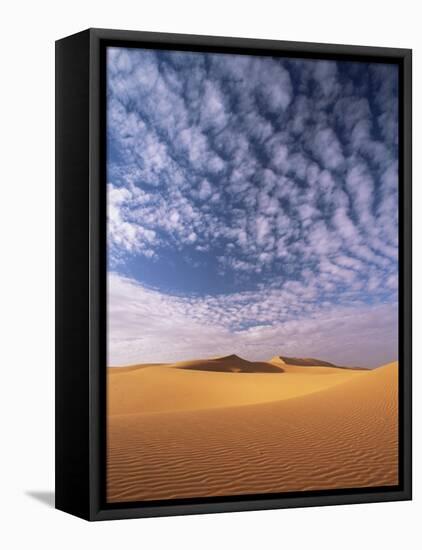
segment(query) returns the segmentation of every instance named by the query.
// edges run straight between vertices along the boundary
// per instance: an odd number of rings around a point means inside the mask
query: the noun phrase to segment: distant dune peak
[[[274,356],[269,362],[276,365],[283,365],[295,367],[325,367],[338,369],[357,370],[370,370],[363,367],[343,366],[339,365],[323,360],[315,358],[309,357],[302,358],[298,357],[282,356]]]
[[[231,355],[219,356],[212,358],[212,360],[216,360],[223,361],[227,360],[228,361],[235,361],[250,362],[235,354],[229,354]]]
[[[184,362],[174,364],[179,368],[186,370],[208,371],[234,373],[282,373],[284,369],[268,362],[255,362],[244,359],[235,354],[217,357],[210,359]]]
[[[283,364],[285,365],[286,363],[281,356],[274,356],[270,359],[269,363],[270,362],[274,364]]]

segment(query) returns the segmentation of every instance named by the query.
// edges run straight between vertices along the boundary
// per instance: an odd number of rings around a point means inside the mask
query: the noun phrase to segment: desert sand
[[[251,362],[232,354],[226,357],[169,364],[155,364],[108,368],[107,398],[107,498],[109,502],[136,501],[344,488],[390,486],[398,484],[398,362],[368,370],[342,367],[316,359],[279,356],[267,361]]]

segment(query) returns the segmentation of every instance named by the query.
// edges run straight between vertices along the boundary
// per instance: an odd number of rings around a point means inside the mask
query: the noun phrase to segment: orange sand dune
[[[276,356],[271,359],[272,362],[280,364],[286,364],[296,366],[318,366],[333,367],[337,367],[335,364],[313,358],[302,358],[282,356]]]
[[[108,375],[121,374],[125,373],[126,372],[131,372],[140,369],[151,367],[166,366],[166,364],[158,363],[153,363],[149,364],[145,364],[133,365],[121,367],[109,367],[108,370]]]
[[[175,364],[178,368],[189,370],[224,372],[241,373],[281,373],[285,370],[279,366],[274,365],[269,362],[254,362],[248,361],[234,354],[232,355],[205,360],[186,361]]]
[[[362,370],[369,370],[361,367],[349,367],[341,366],[321,360],[313,358],[301,358],[282,356],[274,356],[269,362],[286,370],[286,366],[289,372],[296,372],[296,368],[299,367],[298,372],[305,372],[301,367],[312,367],[312,372],[327,373],[332,373],[336,371],[332,369]]]
[[[108,369],[108,421],[107,440],[108,456],[107,497],[110,502],[278,492],[355,487],[372,487],[398,484],[398,442],[397,409],[398,364],[392,363],[371,371],[336,370],[331,376],[308,374],[315,369],[295,366],[295,372],[273,373],[240,373],[172,368],[178,365],[125,369]]]
[[[309,371],[303,368],[285,366],[283,370],[270,363],[255,363],[244,360],[236,356],[231,356],[224,358],[183,362],[166,365],[151,365],[108,369],[108,415],[187,410],[197,410],[255,404],[295,397],[322,390],[345,381],[354,376],[361,376],[362,372],[350,370],[328,369],[331,375],[328,380],[320,376],[305,376]]]

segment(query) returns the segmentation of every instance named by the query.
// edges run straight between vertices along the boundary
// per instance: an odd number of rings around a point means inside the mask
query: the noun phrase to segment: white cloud
[[[324,128],[316,132],[313,142],[313,151],[319,161],[322,163],[323,167],[330,169],[338,169],[344,160],[344,158],[341,145],[334,131],[330,128]]]
[[[337,72],[337,66],[336,62],[332,61],[316,61],[313,66],[313,73],[314,79],[318,82],[321,87],[322,91],[325,96],[335,95],[338,91]]]
[[[249,257],[231,257],[232,269],[254,261],[259,272],[261,265],[268,265],[268,250],[277,245],[278,254],[294,255],[298,237],[316,248],[303,251],[305,256],[324,256],[338,251],[338,236],[343,237],[342,253],[351,254],[358,250],[380,266],[386,268],[397,247],[397,230],[395,216],[397,209],[397,166],[385,145],[371,139],[372,117],[370,105],[350,81],[340,85],[337,62],[328,61],[291,61],[301,79],[301,93],[295,95],[290,74],[285,63],[265,58],[166,52],[159,62],[156,51],[113,49],[109,51],[109,126],[123,158],[121,167],[110,167],[110,180],[115,185],[142,188],[148,198],[135,209],[120,207],[113,220],[112,235],[116,251],[145,254],[137,241],[146,236],[134,226],[139,223],[146,230],[171,234],[172,244],[180,248],[191,242],[191,228],[202,247],[210,240],[220,247],[238,242],[240,248],[226,247],[225,254],[246,253],[245,244],[249,245]],[[248,219],[239,240],[231,213],[233,203],[240,203]],[[394,118],[394,106],[385,92],[379,107]],[[348,130],[343,134],[337,132],[326,111],[331,105],[336,122]],[[390,81],[385,69],[374,73],[381,89],[382,78],[390,87]],[[318,218],[327,219],[327,212],[331,212],[332,222],[323,234]],[[375,184],[378,177],[383,178],[383,192],[378,192],[375,210]],[[277,124],[288,108],[292,120]],[[163,241],[156,238],[154,254],[159,255]],[[306,182],[311,188],[304,193],[296,179]],[[372,158],[366,160],[360,156],[368,149]],[[292,138],[299,124],[302,130],[298,137]],[[319,167],[309,155],[309,149],[319,162]],[[263,146],[257,152],[256,142]]]
[[[252,360],[267,359],[276,354],[314,356],[348,365],[372,367],[397,358],[397,307],[393,304],[373,306],[360,305],[356,307],[335,306],[312,314],[303,314],[297,318],[275,321],[283,316],[283,303],[273,304],[274,295],[266,300],[263,293],[198,298],[170,295],[146,288],[132,280],[110,273],[108,283],[108,346],[108,365],[120,365],[147,362],[169,362],[194,358],[203,358],[235,353]],[[250,328],[231,329],[230,325],[255,318],[255,325]],[[290,293],[291,304],[296,300],[292,298],[305,290],[299,286],[295,287],[296,294]],[[342,344],[340,353],[338,343]]]
[[[180,332],[180,353],[188,351],[189,331],[202,343],[203,319],[211,319],[210,330],[222,349],[230,336],[236,344],[248,346],[247,332],[269,344],[271,335],[294,346],[294,327],[309,334],[308,342],[312,343],[312,328],[303,321],[306,316],[324,323],[329,309],[338,316],[345,307],[362,314],[364,320],[385,302],[394,304],[397,298],[398,197],[397,132],[397,83],[393,71],[379,65],[362,64],[358,71],[332,61],[271,59],[263,57],[112,48],[109,52],[108,109],[110,152],[108,167],[108,237],[111,265],[123,273],[127,257],[136,262],[137,256],[165,263],[169,251],[188,255],[200,251],[223,279],[233,279],[240,288],[258,288],[257,292],[189,301],[161,294],[160,300]],[[377,87],[371,102],[360,80]],[[155,300],[159,296],[143,289],[142,300]],[[185,313],[188,308],[193,317],[188,323]],[[351,315],[347,317],[352,326],[357,326]],[[195,266],[196,259],[189,258],[189,266]],[[122,332],[119,346],[126,346]],[[141,348],[131,344],[136,355]]]
[[[151,258],[154,254],[151,247],[157,244],[157,236],[155,231],[141,226],[137,223],[133,223],[125,219],[125,209],[127,204],[133,202],[133,194],[126,188],[116,188],[109,184],[107,197],[108,203],[107,207],[108,213],[108,242],[112,259],[117,260],[120,248],[128,252],[137,252]]]

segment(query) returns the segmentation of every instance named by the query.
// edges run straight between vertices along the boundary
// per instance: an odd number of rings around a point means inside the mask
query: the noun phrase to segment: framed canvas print
[[[56,42],[56,211],[57,215],[56,430],[56,508],[90,520],[400,500],[411,499],[411,50],[91,29]]]

